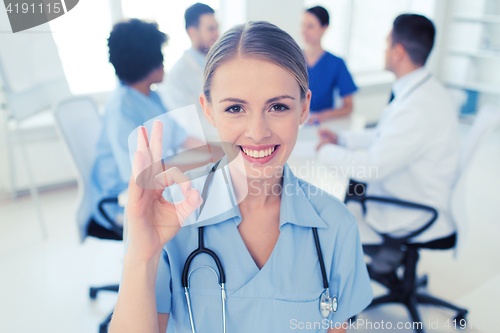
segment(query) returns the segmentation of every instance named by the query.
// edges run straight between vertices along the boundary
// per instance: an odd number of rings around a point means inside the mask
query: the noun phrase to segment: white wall
[[[227,30],[235,25],[240,24],[246,22],[246,17],[247,9],[246,11],[247,4],[247,0],[241,0],[237,1],[233,0],[219,0],[219,11],[215,13],[218,20],[219,26],[219,33],[222,34]]]
[[[301,38],[300,33],[302,14],[304,10],[304,0],[298,0],[274,1],[268,0],[248,0],[246,3],[246,17],[248,21],[256,21],[261,20],[268,21],[276,25],[290,34],[295,40],[299,41]]]
[[[6,126],[6,112],[0,108],[0,195],[2,191],[6,192],[10,187],[10,170],[8,160],[9,162],[9,154],[7,148],[8,147]]]
[[[217,13],[220,25],[220,32],[222,33],[231,27],[237,24],[241,24],[250,21],[267,21],[276,25],[287,32],[297,41],[301,41],[300,31],[302,14],[305,7],[304,0],[219,0],[219,13]]]

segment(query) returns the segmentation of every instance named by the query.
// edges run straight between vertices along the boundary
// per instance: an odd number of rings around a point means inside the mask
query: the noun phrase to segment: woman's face
[[[282,170],[295,145],[298,133],[298,128],[306,119],[309,113],[310,91],[308,91],[305,99],[301,100],[300,88],[298,83],[291,74],[279,66],[271,62],[253,58],[239,57],[219,66],[213,75],[210,89],[211,102],[207,102],[205,95],[201,94],[200,101],[206,117],[211,124],[216,127],[225,152],[231,160],[241,153],[244,158],[245,170],[247,177],[253,179],[263,179],[271,177]]]
[[[318,18],[313,14],[306,11],[303,15],[302,26],[302,34],[305,44],[315,44],[319,43],[328,26],[322,27],[320,22]]]

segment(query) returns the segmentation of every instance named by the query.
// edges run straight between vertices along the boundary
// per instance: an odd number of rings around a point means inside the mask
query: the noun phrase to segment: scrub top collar
[[[150,94],[146,95],[134,88],[126,84],[122,81],[120,81],[120,85],[119,86],[121,90],[126,91],[138,99],[143,103],[151,103],[151,98],[153,95],[153,91],[150,90]]]
[[[327,51],[323,51],[323,52],[320,56],[312,66],[306,61],[307,68],[311,69],[315,68],[317,64],[321,62],[325,57],[327,53]],[[303,50],[302,52],[304,56],[304,58],[306,58],[305,51]]]
[[[284,169],[283,190],[281,198],[280,217],[280,230],[284,224],[289,223],[304,227],[328,228],[326,224],[321,217],[320,217],[311,203],[310,196],[313,195],[329,195],[305,182],[298,179],[293,173],[287,164],[285,164]]]
[[[394,94],[395,98],[403,96],[410,90],[411,90],[413,86],[417,84],[429,74],[427,70],[423,67],[421,67],[401,77],[394,82],[392,90]]]
[[[298,179],[289,168],[288,164],[284,165],[283,189],[281,198],[280,213],[280,231],[287,222],[298,226],[305,227],[327,228],[327,224],[323,220],[318,214],[308,198],[312,195],[329,195],[325,193],[309,184]],[[229,166],[223,160],[224,169],[228,179],[228,184],[225,183],[221,170],[217,169],[208,192],[207,201],[204,209],[202,215],[208,207],[217,207],[220,213],[216,215],[212,213],[212,217],[191,225],[197,227],[216,224],[232,219],[237,227],[242,220],[240,209],[235,199],[234,190],[229,170]],[[229,195],[234,197],[232,202]],[[237,205],[232,205],[233,201]],[[212,195],[216,193],[220,195]],[[225,155],[224,159],[228,158]],[[200,193],[202,189],[199,189]]]

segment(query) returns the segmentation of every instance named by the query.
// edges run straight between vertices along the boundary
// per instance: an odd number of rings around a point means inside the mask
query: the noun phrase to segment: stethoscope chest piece
[[[328,289],[325,289],[321,295],[320,298],[320,312],[324,319],[328,317],[330,313],[334,313],[337,311],[338,303],[337,298],[336,296],[330,297]]]

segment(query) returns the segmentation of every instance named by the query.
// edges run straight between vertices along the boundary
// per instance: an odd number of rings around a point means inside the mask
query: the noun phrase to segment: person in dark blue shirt
[[[303,17],[302,29],[302,33],[306,46],[304,50],[309,78],[309,87],[312,92],[312,96],[310,108],[311,112],[311,116],[307,123],[322,122],[326,120],[343,116],[350,114],[353,108],[352,94],[357,90],[357,88],[348,70],[344,61],[340,58],[324,50],[321,45],[321,39],[329,25],[329,15],[326,9],[320,6],[316,6],[306,10]],[[334,91],[338,90],[339,95],[343,100],[343,106],[335,109]]]

